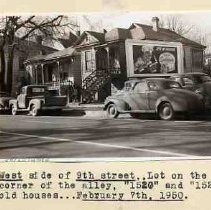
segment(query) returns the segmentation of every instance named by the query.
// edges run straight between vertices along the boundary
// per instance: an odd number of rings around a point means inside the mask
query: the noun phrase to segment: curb
[[[101,117],[106,118],[106,112],[102,110],[97,110],[93,111],[89,110],[86,110],[85,113],[84,117]]]
[[[75,110],[88,111],[103,111],[103,109],[104,105],[102,104],[68,104],[67,107],[67,109]]]

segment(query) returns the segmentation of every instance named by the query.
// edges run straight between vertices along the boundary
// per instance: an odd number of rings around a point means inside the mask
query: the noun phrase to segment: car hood
[[[8,101],[12,99],[12,97],[8,97],[6,96],[4,97],[0,97],[0,101],[3,102]]]

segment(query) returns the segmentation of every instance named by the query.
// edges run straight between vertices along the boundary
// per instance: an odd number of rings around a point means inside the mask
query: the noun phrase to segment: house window
[[[203,52],[202,50],[194,49],[192,51],[192,57],[193,69],[202,69],[203,67]]]
[[[88,72],[92,70],[92,58],[91,51],[85,51],[85,70]]]
[[[60,75],[60,79],[63,83],[63,81],[67,81],[68,79],[68,73],[66,72],[61,72]]]
[[[119,49],[117,48],[110,48],[110,67],[113,69],[120,69],[120,56]]]

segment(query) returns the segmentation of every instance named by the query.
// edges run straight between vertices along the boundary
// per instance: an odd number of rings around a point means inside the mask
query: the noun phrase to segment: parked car
[[[66,103],[66,96],[53,95],[48,91],[46,86],[38,85],[30,85],[22,87],[20,94],[17,97],[17,99],[13,99],[9,101],[9,105],[11,110],[11,115],[15,115],[20,111],[25,111],[29,112],[30,115],[35,116],[39,114],[41,110],[61,110],[65,107]]]
[[[112,118],[116,118],[121,113],[130,113],[134,117],[141,113],[156,113],[161,119],[165,120],[169,120],[174,119],[176,113],[180,112],[189,114],[203,111],[203,106],[202,97],[188,90],[182,89],[181,85],[177,82],[168,79],[160,78],[148,78],[140,80],[130,80],[125,82],[124,89],[116,94],[117,95],[107,97],[104,104],[104,108],[107,112],[108,117]]]
[[[171,76],[170,78],[171,80],[179,82],[183,88],[193,91],[198,94],[200,94],[202,95],[206,110],[211,108],[211,77],[206,74],[197,72],[195,73],[190,73],[176,74]]]
[[[11,97],[10,97],[8,93],[4,92],[0,92],[0,109],[1,113],[2,111],[6,111],[9,110],[9,101],[13,98]]]

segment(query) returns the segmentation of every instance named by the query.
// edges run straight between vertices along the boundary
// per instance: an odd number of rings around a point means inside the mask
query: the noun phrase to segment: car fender
[[[0,97],[0,105],[4,106],[4,102]]]
[[[10,109],[13,104],[17,110],[18,107],[18,103],[16,99],[11,99],[13,100],[9,100],[9,108],[10,106]]]
[[[171,104],[172,107],[174,111],[179,112],[177,111],[181,112],[188,111],[188,105],[186,100],[180,100],[178,101],[174,99],[176,98],[170,98],[166,96],[162,96],[164,97],[159,98],[156,103],[156,112],[158,112],[159,108],[159,107],[161,104],[166,102]]]
[[[29,108],[30,110],[31,105],[35,105],[37,109],[41,109],[42,105],[42,100],[36,99],[31,99],[33,100],[30,100],[28,109]]]
[[[130,110],[129,106],[124,100],[118,99],[110,99],[110,100],[106,102],[104,106],[104,109],[105,111],[110,104],[115,104],[117,109],[119,112],[123,112],[129,110]]]

